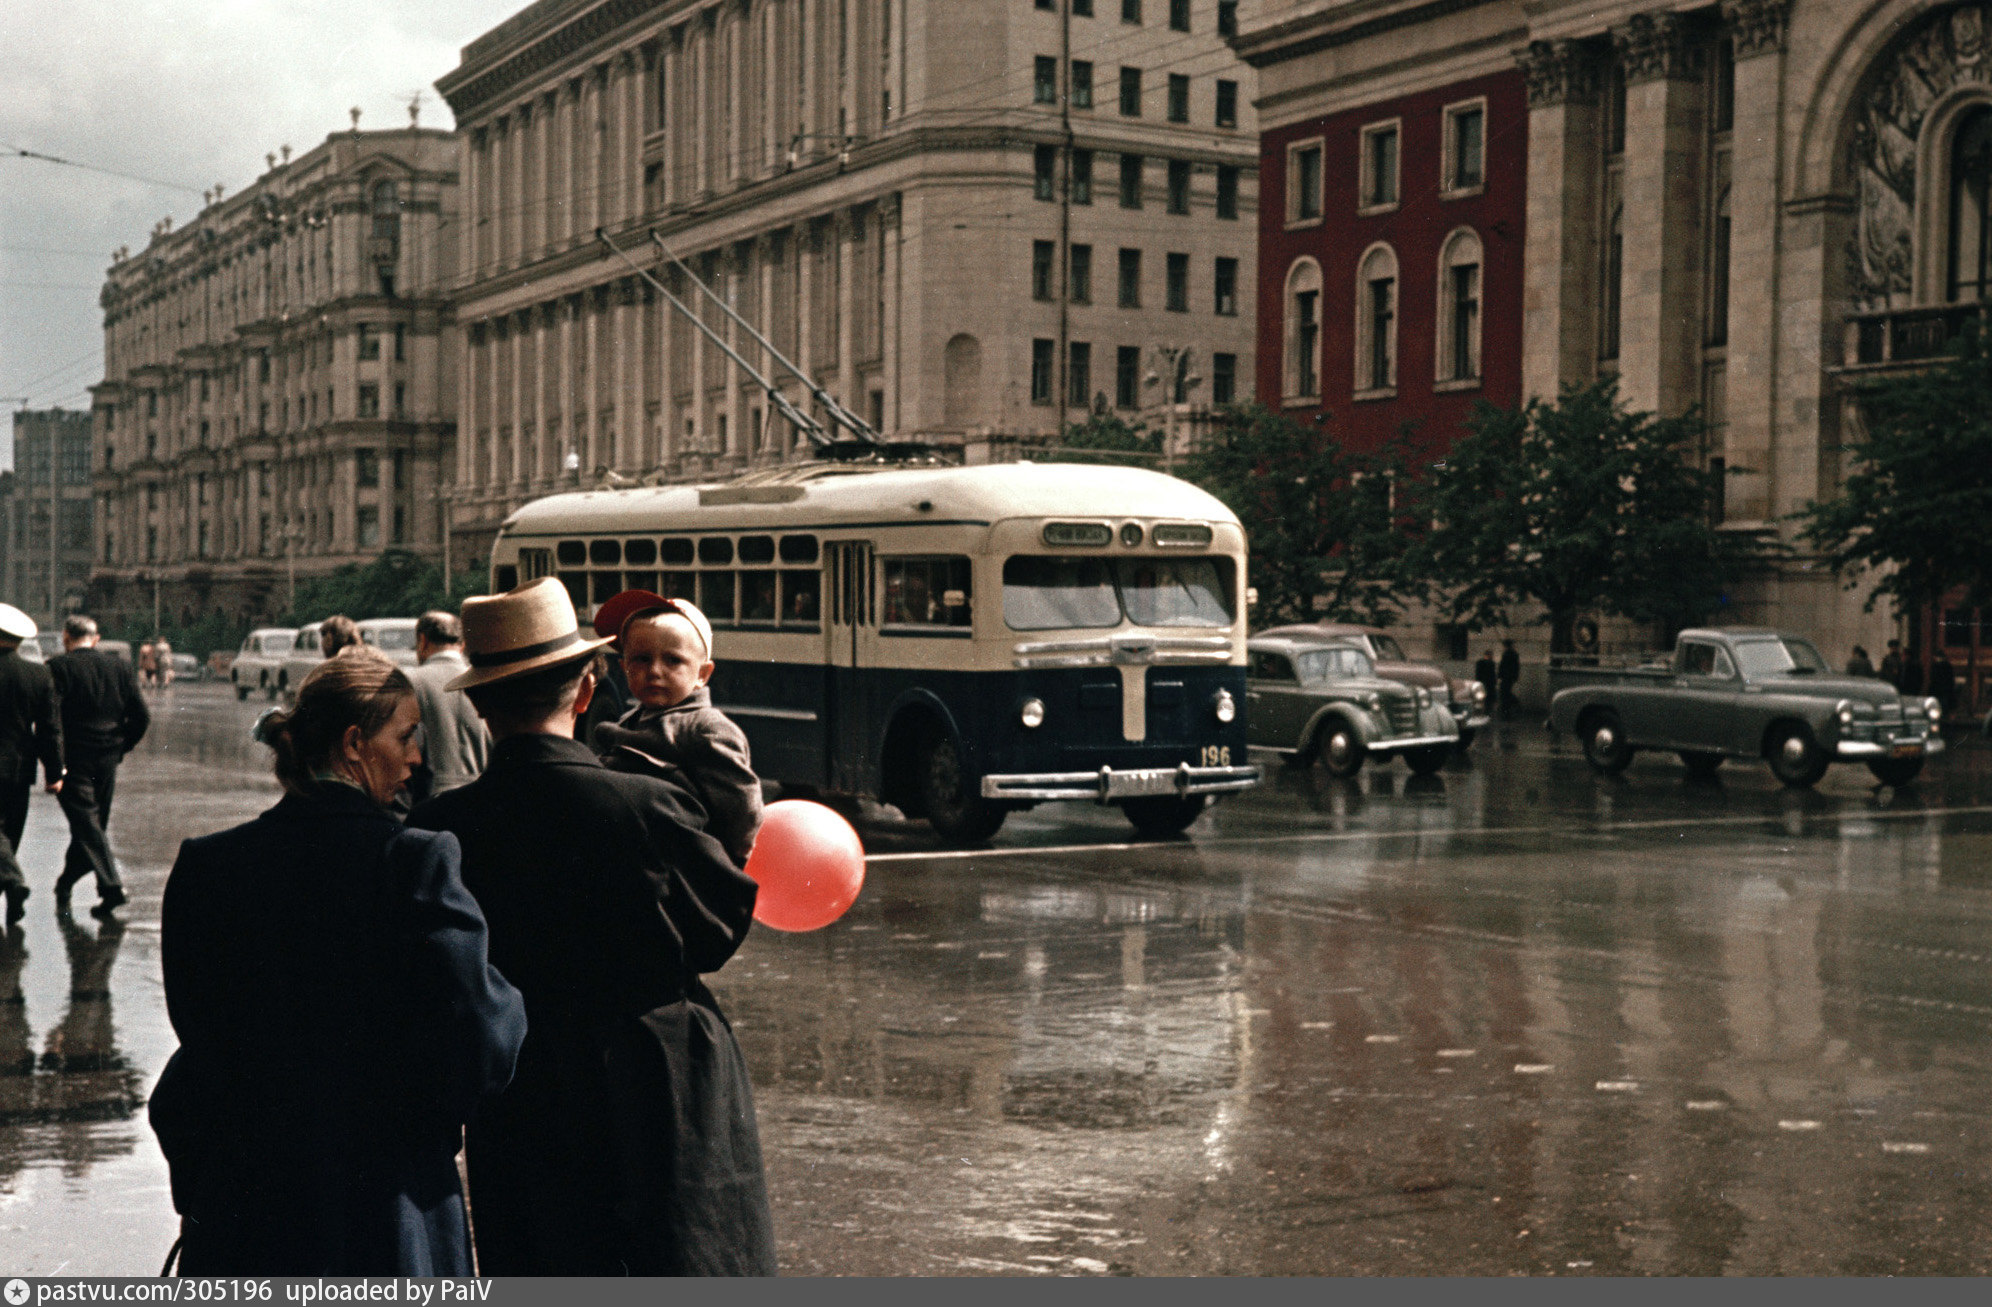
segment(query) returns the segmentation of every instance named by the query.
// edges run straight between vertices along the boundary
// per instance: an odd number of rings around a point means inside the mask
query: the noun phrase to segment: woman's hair
[[[321,649],[327,659],[337,656],[343,649],[359,646],[361,642],[357,626],[353,619],[342,614],[336,614],[322,621],[319,625]]]
[[[287,791],[295,792],[309,786],[314,776],[332,766],[347,728],[357,726],[363,738],[377,733],[393,715],[403,697],[413,694],[411,683],[397,665],[371,647],[362,646],[317,665],[300,685],[293,708],[268,711],[257,723],[254,737],[274,749],[276,777]]]

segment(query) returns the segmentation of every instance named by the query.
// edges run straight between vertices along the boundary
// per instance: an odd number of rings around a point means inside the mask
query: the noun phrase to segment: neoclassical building
[[[458,267],[457,316],[466,341],[459,405],[463,430],[449,495],[460,550],[482,549],[508,510],[532,497],[606,476],[694,477],[794,455],[797,440],[746,372],[595,238],[603,229],[799,403],[807,396],[646,242],[651,228],[826,391],[886,435],[975,448],[993,436],[1050,435],[1096,406],[1136,413],[1165,402],[1167,359],[1185,358],[1175,399],[1194,405],[1250,393],[1257,142],[1250,75],[1225,44],[1242,20],[1236,0],[541,0],[464,48],[461,66],[437,83],[458,116],[468,219]]]
[[[1726,529],[1792,540],[1789,515],[1836,490],[1859,418],[1851,383],[1937,355],[1992,288],[1987,188],[1992,172],[1992,15],[1983,5],[1927,0],[1724,0],[1720,3],[1269,0],[1234,45],[1259,72],[1263,132],[1258,394],[1369,439],[1411,418],[1442,439],[1474,395],[1505,404],[1615,372],[1631,405],[1672,414],[1700,405],[1712,425],[1701,459],[1728,472],[1720,517]],[[1977,651],[1976,617],[1957,613],[1928,628],[1876,611],[1799,554],[1733,594],[1726,620],[1771,622],[1813,633],[1836,661],[1858,640],[1874,651],[1894,631]]]
[[[177,228],[162,220],[144,250],[116,257],[101,293],[105,336],[104,381],[94,388],[96,532],[90,606],[112,617],[153,610],[155,584],[163,617],[252,619],[285,610],[293,580],[368,561],[392,545],[434,555],[442,548],[439,473],[454,440],[457,371],[446,290],[457,264],[456,148],[452,133],[416,128],[361,132],[354,126],[293,159],[287,146],[250,188],[226,198],[216,186],[193,221]]]

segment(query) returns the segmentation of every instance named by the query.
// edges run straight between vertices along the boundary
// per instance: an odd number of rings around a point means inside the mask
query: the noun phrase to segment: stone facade
[[[13,471],[0,486],[0,590],[6,602],[22,609],[46,629],[59,624],[61,617],[84,605],[93,558],[92,417],[87,411],[17,411],[13,425]],[[51,502],[60,504],[51,515]]]
[[[194,222],[176,230],[162,222],[145,250],[116,259],[104,286],[105,379],[94,391],[97,517],[91,607],[112,620],[160,605],[167,619],[260,619],[287,609],[293,579],[321,575],[397,546],[434,556],[442,549],[439,476],[454,442],[457,363],[446,290],[456,267],[456,152],[453,134],[411,127],[404,130],[336,133],[299,158],[271,156],[269,170],[244,192],[224,199],[217,187]]]
[[[646,242],[651,228],[822,388],[889,437],[988,450],[1021,437],[1050,436],[1097,403],[1131,412],[1154,408],[1168,386],[1144,382],[1169,346],[1190,350],[1185,402],[1248,394],[1251,371],[1256,138],[1250,75],[1223,43],[1238,7],[1201,0],[544,0],[467,46],[460,67],[437,84],[458,114],[469,221],[458,268],[463,433],[450,489],[458,549],[482,550],[506,512],[531,497],[613,477],[685,478],[796,456],[800,442],[745,372],[595,238],[599,227],[770,377],[785,376]],[[786,397],[807,407],[803,386],[787,378]]]
[[[1792,542],[1791,514],[1838,489],[1842,449],[1857,425],[1849,380],[1931,357],[1978,306],[1986,285],[1984,177],[1992,151],[1969,153],[1992,114],[1992,24],[1983,5],[1890,0],[1854,7],[1827,0],[1724,0],[1719,4],[1489,0],[1391,1],[1375,5],[1271,0],[1235,46],[1261,73],[1261,122],[1269,135],[1330,114],[1370,115],[1371,107],[1415,93],[1443,98],[1479,80],[1519,69],[1527,101],[1522,291],[1518,303],[1487,296],[1483,330],[1519,339],[1522,394],[1544,396],[1613,372],[1631,405],[1676,414],[1699,404],[1712,423],[1703,459],[1726,468],[1725,528]],[[1865,602],[1799,552],[1740,586],[1723,619],[1766,622],[1811,633],[1836,662],[1858,641],[1875,653],[1892,633],[1927,642],[1937,630],[1864,609]],[[1952,618],[1946,642],[1977,652],[1976,617]],[[1274,340],[1283,340],[1282,305],[1261,304]],[[1979,272],[1961,283],[1956,254],[1968,248]]]

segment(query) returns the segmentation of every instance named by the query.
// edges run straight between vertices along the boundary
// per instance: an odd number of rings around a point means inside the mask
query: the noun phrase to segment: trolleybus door
[[[870,666],[876,645],[877,603],[873,544],[867,541],[825,542],[825,563],[828,588],[825,705],[825,769],[830,788],[845,793],[864,793],[876,790],[876,751],[882,724],[877,718],[880,706],[875,703],[876,674]]]

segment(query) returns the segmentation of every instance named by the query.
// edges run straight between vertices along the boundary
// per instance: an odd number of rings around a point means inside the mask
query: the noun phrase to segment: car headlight
[[[1938,699],[1932,697],[1924,699],[1924,710],[1929,720],[1933,725],[1941,723],[1943,712],[1942,704]]]
[[[1045,718],[1045,706],[1040,699],[1033,697],[1022,703],[1020,711],[1020,719],[1024,727],[1034,729],[1040,726]]]
[[[1382,710],[1382,697],[1378,694],[1372,693],[1367,696],[1364,702],[1367,709],[1372,712],[1376,712]]]
[[[1237,713],[1236,701],[1227,689],[1219,689],[1213,699],[1213,710],[1218,723],[1229,724],[1235,720]]]
[[[1472,684],[1471,691],[1471,697],[1476,705],[1484,705],[1487,698],[1487,689],[1484,684],[1477,681]]]
[[[1851,701],[1841,700],[1836,706],[1835,712],[1839,722],[1843,728],[1851,725],[1854,718],[1854,710]]]

